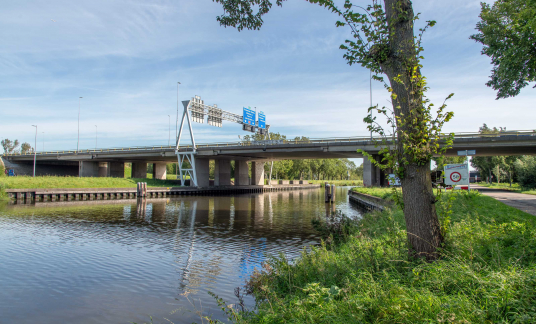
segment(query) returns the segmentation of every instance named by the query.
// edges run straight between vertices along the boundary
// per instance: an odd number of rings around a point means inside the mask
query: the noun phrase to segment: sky
[[[0,15],[0,138],[16,139],[34,144],[35,128],[31,125],[38,125],[37,151],[76,149],[77,143],[78,113],[80,106],[80,148],[166,145],[174,142],[177,107],[177,81],[179,100],[186,100],[197,94],[207,103],[241,115],[244,105],[263,110],[271,130],[291,137],[304,136],[312,138],[365,136],[369,134],[363,121],[370,103],[369,71],[357,65],[348,66],[338,46],[351,36],[347,28],[335,28],[337,16],[325,9],[302,0],[289,0],[266,15],[260,32],[221,27],[215,18],[223,13],[221,5],[208,0],[136,0],[92,1],[42,0],[15,1],[2,0]],[[480,54],[481,46],[468,38],[474,33],[480,10],[479,0],[414,0],[414,10],[421,13],[421,25],[427,20],[436,20],[437,24],[423,38],[424,53],[423,72],[430,88],[428,96],[438,107],[451,92],[455,95],[448,103],[448,110],[454,111],[454,119],[443,128],[447,132],[476,132],[483,123],[512,130],[533,129],[536,92],[531,86],[524,88],[518,97],[496,100],[496,91],[486,86],[492,66],[488,57]],[[247,135],[238,124],[225,122],[222,128],[193,123],[196,143],[238,141],[238,135]],[[388,105],[388,93],[380,82],[372,82],[373,104]],[[354,0],[356,4],[369,4],[367,0]]]

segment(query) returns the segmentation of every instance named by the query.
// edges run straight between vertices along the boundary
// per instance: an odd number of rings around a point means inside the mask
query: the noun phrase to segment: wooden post
[[[335,201],[335,195],[336,197],[335,192],[336,187],[333,183],[333,185],[331,185],[331,199],[330,199],[333,204]]]
[[[326,181],[325,184],[325,203],[329,203],[330,201],[331,194],[330,193],[330,187],[328,183]]]

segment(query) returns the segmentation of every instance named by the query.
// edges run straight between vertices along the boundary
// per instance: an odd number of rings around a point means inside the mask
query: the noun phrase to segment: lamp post
[[[95,125],[96,129],[96,140],[95,149],[97,149],[97,132],[98,128],[97,125]]]
[[[34,160],[33,173],[33,177],[35,177],[36,171],[36,150],[37,134],[37,125],[32,125],[36,130],[35,134],[34,151]]]
[[[81,99],[84,97],[79,97],[79,103],[78,120],[78,132],[77,149],[77,153],[79,150],[79,132],[80,116],[80,105]]]
[[[168,146],[170,146],[170,115],[168,115]]]
[[[179,93],[178,95],[179,89],[179,85],[182,83],[178,82],[177,83],[177,107],[176,124],[176,139],[177,141],[178,133],[178,128],[179,110]],[[178,172],[179,166],[177,162],[176,171],[176,177],[178,180]]]
[[[178,127],[179,111],[179,85],[182,83],[178,82],[177,83],[177,107],[176,124],[176,139],[178,135]]]
[[[46,132],[42,132],[43,136],[42,134],[43,138],[43,153],[44,151],[44,141],[45,143],[44,137],[44,133]]]
[[[370,89],[370,107],[372,107],[372,76],[372,71],[370,71],[369,83]],[[373,135],[372,134],[372,128],[371,130],[370,137],[372,142]],[[372,117],[372,109],[370,113],[371,115],[371,119]],[[371,127],[373,124],[371,120],[371,122]]]

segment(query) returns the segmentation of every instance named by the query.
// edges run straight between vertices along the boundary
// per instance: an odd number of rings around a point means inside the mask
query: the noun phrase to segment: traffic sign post
[[[469,175],[468,164],[449,164],[444,166],[445,180],[445,185],[469,185]]]
[[[459,156],[467,156],[466,162],[467,166],[467,170],[469,178],[468,179],[468,192],[470,192],[470,177],[469,160],[469,156],[472,155],[476,155],[476,150],[467,150],[463,151],[459,151],[457,152]]]

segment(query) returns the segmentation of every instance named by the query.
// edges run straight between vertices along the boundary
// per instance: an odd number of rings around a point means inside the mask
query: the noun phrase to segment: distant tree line
[[[12,140],[6,138],[0,142],[4,151],[4,154],[8,154],[19,153],[23,154],[28,153],[32,153],[35,151],[34,150],[30,144],[26,142],[21,144],[19,149],[19,141],[17,140],[12,141]]]
[[[488,183],[494,182],[498,183],[503,182],[518,182],[522,187],[531,188],[536,188],[536,158],[533,156],[474,156],[471,161],[471,165],[479,171],[481,177]],[[480,134],[499,134],[506,131],[506,128],[496,127],[491,128],[484,124],[479,129]]]

